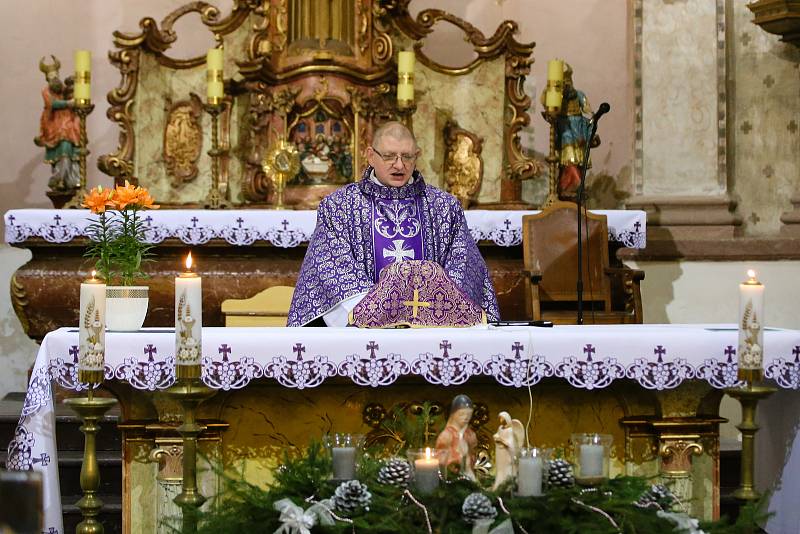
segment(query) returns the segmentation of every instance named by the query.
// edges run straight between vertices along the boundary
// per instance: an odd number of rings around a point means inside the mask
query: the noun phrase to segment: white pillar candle
[[[202,278],[192,271],[192,258],[190,253],[186,260],[186,271],[175,278],[175,302],[176,362],[178,377],[195,378],[199,377],[199,367],[201,363],[202,347]]]
[[[597,444],[581,444],[579,453],[580,469],[580,478],[586,478],[599,477],[603,476],[604,450],[603,445]]]
[[[334,479],[339,480],[351,480],[355,479],[355,471],[356,447],[332,447],[333,475]]]
[[[439,484],[439,461],[432,453],[431,448],[426,448],[424,457],[417,458],[414,462],[414,474],[415,486],[420,494],[430,494],[438,488]]]
[[[739,285],[739,320],[738,359],[739,379],[752,382],[760,380],[763,369],[763,335],[764,313],[764,287],[756,278],[754,270],[748,270],[748,280]]]
[[[104,372],[106,296],[106,284],[96,277],[96,272],[92,271],[92,277],[80,284],[79,350],[78,370],[80,382],[86,382],[97,383],[102,381]]]
[[[542,495],[543,461],[542,457],[523,457],[519,458],[518,473],[517,495],[525,497],[530,496],[538,496]]]

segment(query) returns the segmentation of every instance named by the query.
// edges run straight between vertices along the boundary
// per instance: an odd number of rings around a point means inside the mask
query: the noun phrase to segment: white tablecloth
[[[243,246],[259,242],[268,242],[277,247],[295,247],[308,241],[316,225],[316,211],[268,210],[154,210],[143,213],[147,224],[146,239],[152,243],[159,243],[168,238],[174,238],[191,245],[199,245],[214,239],[222,239],[231,244]],[[85,237],[91,214],[86,210],[21,209],[8,211],[5,215],[5,239],[8,244],[21,243],[33,236],[54,243],[63,243],[79,237]],[[466,218],[475,241],[487,240],[501,246],[516,246],[522,242],[521,223],[523,215],[538,213],[538,211],[510,211],[466,210]],[[630,248],[644,248],[646,243],[646,215],[644,211],[632,210],[598,210],[593,212],[607,216],[610,239]]]
[[[673,389],[689,378],[703,380],[718,388],[736,385],[737,329],[732,325],[626,325],[618,326],[577,326],[450,329],[374,330],[322,328],[203,328],[204,382],[212,388],[228,390],[245,387],[253,379],[274,380],[288,388],[312,388],[337,375],[367,387],[388,386],[404,375],[418,375],[432,384],[459,385],[478,375],[491,376],[502,386],[517,387],[534,386],[545,377],[559,377],[575,387],[588,389],[605,388],[615,380],[630,379],[647,389]],[[47,334],[40,347],[14,440],[9,445],[9,469],[37,469],[45,473],[45,499],[46,525],[62,533],[51,381],[73,390],[87,389],[77,379],[78,332],[76,328],[63,328]],[[107,333],[106,379],[127,380],[133,387],[146,390],[165,389],[174,383],[174,332],[170,329],[147,329],[137,333]],[[765,375],[782,388],[800,389],[800,331],[767,328],[765,335]]]

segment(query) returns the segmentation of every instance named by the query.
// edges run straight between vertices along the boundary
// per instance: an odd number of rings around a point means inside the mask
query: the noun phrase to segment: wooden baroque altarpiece
[[[174,26],[183,16],[197,16],[224,51],[226,97],[219,131],[219,194],[235,207],[262,207],[275,203],[275,187],[262,165],[265,155],[280,141],[291,141],[300,156],[299,172],[287,180],[283,200],[288,207],[313,209],[322,197],[359,177],[374,130],[380,123],[397,118],[413,124],[423,153],[418,165],[431,183],[447,189],[449,173],[483,185],[473,195],[472,205],[510,209],[531,206],[523,202],[521,181],[539,176],[543,163],[528,157],[520,146],[519,131],[529,123],[531,99],[523,92],[523,83],[530,70],[534,45],[516,41],[517,23],[505,20],[489,38],[466,21],[438,9],[425,9],[412,18],[408,0],[238,0],[226,17],[213,5],[196,0],[174,11],[158,23],[152,17],[140,20],[140,33],[115,32],[110,61],[121,73],[121,84],[110,92],[108,116],[120,129],[117,151],[100,157],[98,167],[120,184],[126,180],[149,187],[159,203],[172,207],[200,205],[210,186],[210,118],[202,112],[199,95],[205,91],[205,50],[188,59],[177,59],[169,53],[179,37]],[[425,53],[424,40],[438,23],[449,23],[460,29],[473,50],[473,60],[456,67],[439,64]],[[410,110],[398,109],[396,98],[398,50],[413,50],[418,61],[415,71],[416,101]],[[454,138],[447,135],[446,123],[455,123],[472,138],[492,140],[483,144],[480,168],[466,160],[463,169],[447,152]],[[454,106],[452,93],[467,88],[472,100]]]

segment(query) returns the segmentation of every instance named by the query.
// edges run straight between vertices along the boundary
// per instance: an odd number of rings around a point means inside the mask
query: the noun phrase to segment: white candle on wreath
[[[438,488],[439,484],[439,479],[440,467],[439,460],[429,447],[425,449],[425,454],[414,460],[414,479],[417,490],[422,494],[430,494]]]
[[[92,271],[91,278],[82,282],[80,287],[79,350],[78,368],[80,381],[95,383],[102,381],[104,369],[106,306],[106,283],[96,277],[96,271]]]
[[[739,379],[752,382],[760,380],[763,369],[764,286],[756,278],[756,273],[752,269],[747,271],[748,279],[739,285],[739,316],[738,327],[739,331],[738,344],[738,359]]]
[[[175,360],[179,370],[184,367],[201,365],[202,347],[202,278],[192,270],[192,257],[190,252],[186,259],[186,271],[180,274],[175,280],[175,316],[176,350]]]

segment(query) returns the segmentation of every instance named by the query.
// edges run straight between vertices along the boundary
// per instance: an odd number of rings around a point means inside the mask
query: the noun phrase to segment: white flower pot
[[[147,286],[106,286],[106,326],[108,331],[134,332],[142,328],[147,312],[149,298]]]

